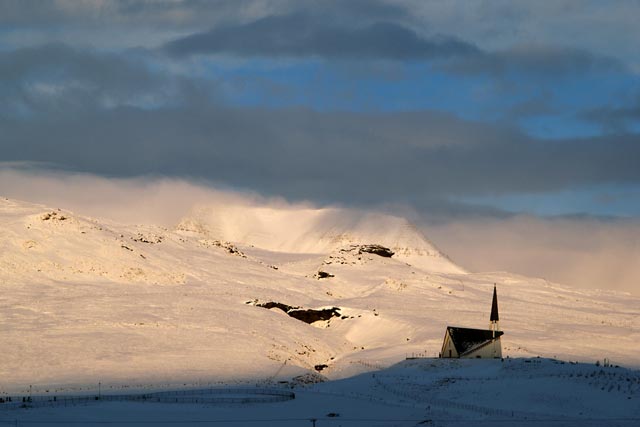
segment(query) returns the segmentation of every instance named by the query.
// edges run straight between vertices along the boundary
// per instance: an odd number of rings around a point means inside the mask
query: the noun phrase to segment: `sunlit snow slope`
[[[222,239],[251,245],[272,251],[295,253],[312,253],[325,254],[349,244],[367,244],[376,243],[391,248],[395,253],[395,258],[432,271],[451,273],[461,273],[465,271],[452,262],[429,242],[419,230],[404,218],[376,213],[367,213],[335,208],[316,209],[289,207],[260,207],[241,205],[200,207],[180,223],[180,228],[202,231]]]
[[[0,366],[1,390],[23,390],[30,384],[44,389],[56,385],[108,383],[151,384],[228,380],[289,378],[314,371],[315,365],[328,365],[319,374],[333,379],[397,362],[414,353],[437,356],[446,325],[485,327],[488,323],[493,283],[497,284],[506,355],[513,357],[538,355],[591,362],[607,357],[615,363],[637,366],[640,349],[640,299],[626,294],[579,290],[507,273],[468,274],[452,263],[403,219],[375,214],[362,215],[340,210],[251,207],[212,207],[199,209],[173,229],[150,226],[132,226],[78,216],[64,210],[0,198],[0,343],[3,357]],[[279,308],[262,308],[257,305],[272,302],[308,309],[337,308],[339,316],[309,324],[289,316]],[[358,251],[359,244],[382,244],[397,252],[391,259]],[[318,271],[330,274],[318,280]]]

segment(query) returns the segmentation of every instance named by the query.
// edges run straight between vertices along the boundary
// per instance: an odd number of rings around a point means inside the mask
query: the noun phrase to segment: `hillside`
[[[414,226],[404,218],[373,212],[360,212],[346,209],[330,208],[317,209],[288,207],[270,207],[239,205],[219,206],[197,208],[179,224],[178,229],[197,231],[221,239],[255,246],[270,251],[290,253],[326,254],[352,244],[376,243],[390,248],[395,254],[395,259],[404,261],[427,270],[448,273],[463,273],[463,269],[452,262],[443,254]]]
[[[360,215],[341,210],[211,207],[198,209],[174,228],[128,225],[79,216],[67,211],[0,198],[0,340],[3,344],[3,363],[0,368],[3,391],[24,390],[28,384],[40,388],[95,385],[98,381],[111,384],[173,384],[289,378],[307,373],[338,379],[376,368],[389,366],[412,354],[437,355],[446,325],[481,327],[487,326],[493,283],[497,283],[506,357],[537,356],[592,362],[606,358],[618,364],[637,367],[640,336],[640,299],[626,294],[580,290],[507,273],[467,273],[439,252],[424,236],[403,219],[377,214]],[[333,317],[310,324],[284,313],[283,305],[304,313],[300,317],[333,313]],[[391,258],[362,251],[363,245],[380,244],[395,252]],[[314,369],[315,365],[328,365],[320,373]]]

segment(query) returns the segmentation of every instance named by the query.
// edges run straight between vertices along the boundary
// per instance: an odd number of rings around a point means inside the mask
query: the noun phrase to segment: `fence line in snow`
[[[0,403],[0,408],[13,409],[25,407],[70,406],[85,405],[102,401],[118,401],[141,402],[170,403],[226,404],[270,403],[287,401],[294,399],[296,395],[292,391],[272,388],[257,388],[223,388],[189,389],[146,393],[90,395],[76,396],[67,395],[57,396],[36,396],[3,398],[4,402]]]

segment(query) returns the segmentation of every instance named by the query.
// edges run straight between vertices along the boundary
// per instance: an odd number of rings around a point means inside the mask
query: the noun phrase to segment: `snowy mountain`
[[[332,208],[317,209],[288,207],[258,207],[242,205],[228,206],[200,207],[180,223],[179,229],[196,231],[215,236],[220,239],[252,245],[270,251],[293,253],[326,254],[352,244],[379,244],[389,248],[395,253],[395,258],[429,270],[445,273],[463,273],[463,269],[452,262],[433,246],[419,230],[404,218],[378,213],[367,213],[344,209]]]
[[[467,273],[438,251],[421,233],[402,218],[372,213],[364,214],[346,210],[252,206],[218,206],[197,208],[174,228],[128,225],[76,215],[69,211],[0,198],[0,341],[3,346],[3,362],[0,367],[3,391],[24,390],[27,384],[50,388],[106,382],[125,384],[168,384],[289,378],[301,375],[341,379],[368,370],[390,366],[413,354],[438,355],[446,326],[487,327],[493,287],[497,283],[505,357],[538,356],[592,362],[606,358],[620,364],[637,367],[640,336],[639,299],[628,294],[580,290],[507,273]],[[378,245],[390,249],[392,256],[381,256],[366,245]]]

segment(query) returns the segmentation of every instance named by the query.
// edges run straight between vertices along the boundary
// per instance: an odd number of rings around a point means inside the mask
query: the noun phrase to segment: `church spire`
[[[494,287],[492,305],[490,319],[491,322],[495,321],[499,321],[497,294],[496,286],[494,283]]]
[[[497,294],[496,285],[494,284],[493,298],[490,319],[490,328],[493,332],[495,338],[495,333],[499,328],[499,316],[498,309]]]

